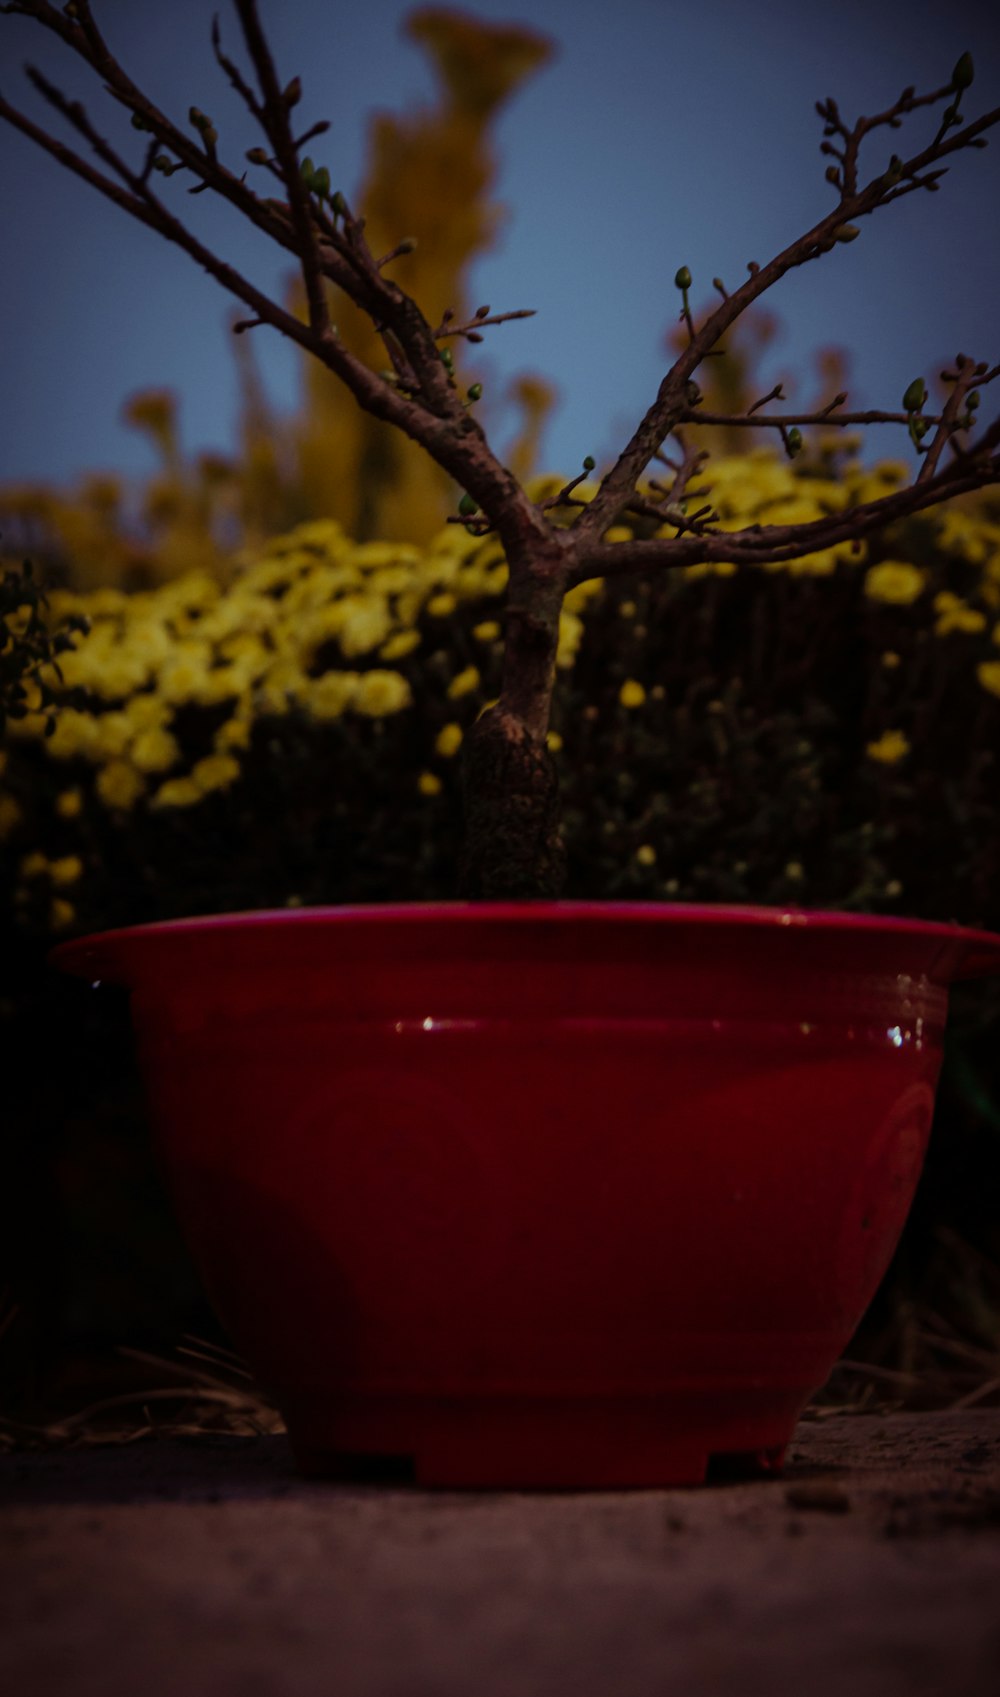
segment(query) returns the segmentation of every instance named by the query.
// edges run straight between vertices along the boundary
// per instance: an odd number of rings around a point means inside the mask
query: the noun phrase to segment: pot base
[[[773,1392],[763,1393],[758,1411],[746,1406],[755,1396],[742,1388],[727,1410],[715,1392],[711,1411],[704,1406],[709,1397],[684,1398],[681,1410],[676,1397],[498,1398],[432,1398],[393,1396],[345,1396],[332,1406],[280,1397],[296,1465],[307,1476],[359,1482],[459,1489],[600,1490],[688,1486],[716,1478],[754,1477],[780,1472],[804,1396],[776,1399]]]

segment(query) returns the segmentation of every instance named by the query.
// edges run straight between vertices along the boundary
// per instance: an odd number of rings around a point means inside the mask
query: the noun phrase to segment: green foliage
[[[84,617],[75,614],[63,629],[53,635],[47,619],[48,602],[35,580],[31,562],[26,560],[19,569],[5,570],[0,578],[0,738],[4,734],[8,721],[24,720],[31,711],[41,715],[47,735],[54,729],[56,703],[65,698],[57,657],[73,647],[73,632],[84,632],[89,628]]]

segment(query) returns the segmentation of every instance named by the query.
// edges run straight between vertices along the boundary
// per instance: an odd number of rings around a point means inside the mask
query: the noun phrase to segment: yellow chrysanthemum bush
[[[88,626],[39,680],[57,706],[53,725],[40,706],[11,724],[0,790],[0,830],[19,924],[64,931],[217,909],[452,896],[460,835],[459,756],[466,733],[499,692],[506,563],[497,543],[449,525],[425,547],[351,542],[334,520],[305,523],[238,564],[226,586],[208,575],[186,575],[149,592],[54,593],[50,618]],[[782,903],[916,914],[1000,925],[996,759],[1000,743],[1000,509],[981,496],[975,506],[916,516],[878,539],[763,568],[714,563],[643,579],[588,583],[570,594],[561,617],[555,714],[549,738],[564,793],[570,896]],[[888,462],[870,470],[830,453],[796,466],[766,448],[715,462],[715,498],[722,528],[821,516],[900,482],[905,469]],[[544,500],[559,481],[539,478],[531,492]]]

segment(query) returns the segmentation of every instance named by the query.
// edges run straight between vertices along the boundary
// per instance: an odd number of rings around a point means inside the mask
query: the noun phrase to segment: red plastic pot
[[[155,924],[72,942],[56,951],[57,965],[87,978],[128,984],[160,1154],[183,1229],[222,1321],[282,1410],[300,1467],[337,1474],[359,1457],[402,1459],[422,1485],[536,1487],[662,1486],[703,1481],[710,1458],[734,1454],[777,1467],[803,1405],[827,1377],[886,1271],[914,1193],[930,1127],[950,982],[1000,969],[1000,938],[933,923],[791,911],[637,904],[524,903],[323,909],[245,914]]]

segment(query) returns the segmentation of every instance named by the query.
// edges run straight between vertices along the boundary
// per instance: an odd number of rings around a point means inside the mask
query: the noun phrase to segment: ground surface
[[[1000,1691],[1000,1410],[837,1417],[801,1423],[782,1479],[618,1494],[431,1493],[411,1488],[308,1483],[295,1477],[281,1437],[146,1441],[125,1446],[0,1454],[0,1689],[26,1697],[443,1697],[842,1697],[993,1697]]]

